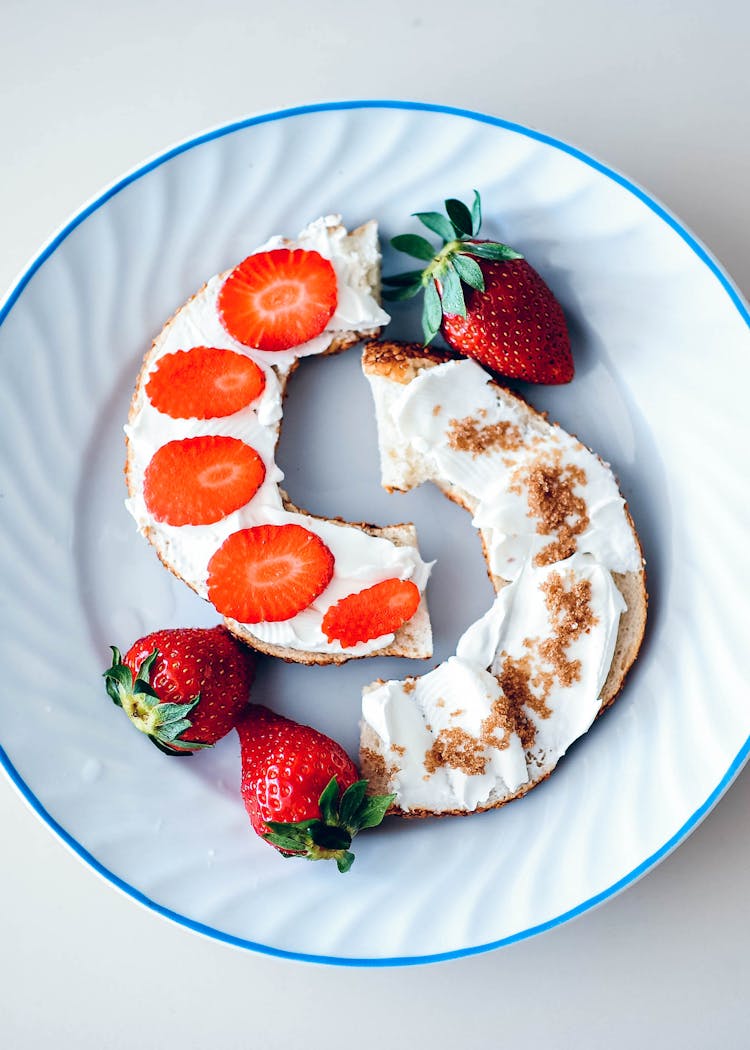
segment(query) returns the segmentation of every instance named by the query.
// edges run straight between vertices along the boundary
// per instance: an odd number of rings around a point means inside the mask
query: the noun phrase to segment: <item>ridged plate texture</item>
[[[34,809],[101,874],[143,903],[205,933],[261,950],[341,962],[397,963],[462,954],[517,939],[586,909],[636,878],[678,842],[721,794],[744,760],[750,724],[748,697],[747,389],[750,383],[750,338],[746,310],[727,278],[702,248],[670,215],[633,185],[564,144],[491,118],[405,103],[352,103],[307,108],[240,122],[178,147],[123,179],[69,223],[33,262],[5,303],[1,331],[0,441],[4,466],[0,571],[5,586],[0,734],[7,770]],[[101,676],[113,642],[122,648],[151,627],[216,623],[213,611],[163,569],[123,507],[123,425],[140,359],[167,317],[211,275],[232,265],[274,232],[294,234],[310,219],[333,210],[350,226],[375,216],[384,240],[411,227],[410,212],[438,208],[446,195],[468,199],[474,186],[482,191],[488,235],[515,244],[542,273],[567,310],[578,371],[571,387],[520,390],[613,464],[644,543],[651,602],[647,643],[620,699],[563,761],[553,777],[522,801],[478,818],[389,823],[357,841],[355,868],[344,878],[331,865],[285,862],[252,836],[239,796],[239,749],[235,734],[192,760],[168,761],[131,728],[105,695]],[[279,458],[292,499],[313,512],[375,522],[416,521],[425,558],[438,558],[429,593],[436,638],[435,660],[426,665],[375,658],[338,668],[300,668],[268,660],[259,675],[255,698],[331,733],[356,755],[360,688],[373,679],[421,672],[453,652],[459,633],[489,605],[491,593],[471,519],[430,487],[402,497],[380,491],[375,421],[356,349],[339,358],[305,361],[290,386]],[[419,338],[418,310],[396,309],[389,336]],[[386,272],[405,262],[386,250]]]

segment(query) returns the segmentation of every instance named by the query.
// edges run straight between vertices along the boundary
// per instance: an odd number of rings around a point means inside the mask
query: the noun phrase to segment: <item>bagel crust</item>
[[[487,799],[471,806],[449,808],[403,803],[399,793],[399,773],[403,763],[403,742],[394,738],[390,748],[364,716],[361,724],[360,757],[362,773],[369,781],[369,791],[375,794],[395,792],[397,797],[389,812],[411,818],[470,814],[496,808],[524,795],[551,774],[561,755],[538,754],[530,747],[524,752],[529,778],[512,790],[492,790]],[[611,572],[611,578],[624,606],[617,628],[608,671],[598,696],[598,709],[591,713],[597,717],[612,704],[622,689],[626,676],[636,659],[644,636],[648,601],[645,572],[640,542],[629,509],[624,505],[623,510],[636,552],[638,567],[626,572]],[[420,344],[372,341],[364,347],[363,369],[368,378],[386,382],[394,397],[398,397],[398,387],[406,387],[425,372],[458,359],[453,354],[429,350]],[[450,499],[474,515],[479,501],[455,482],[429,474],[421,464],[409,464],[406,453],[396,472],[389,476],[387,459],[393,435],[386,431],[385,409],[381,407],[378,414],[385,488],[404,490],[429,479]],[[491,379],[488,384],[503,403],[523,418],[529,434],[549,432],[550,426],[545,415],[538,412],[520,397]],[[490,578],[497,593],[501,593],[510,582],[493,570],[490,564],[491,533],[480,527],[480,535]],[[389,685],[400,686],[379,680],[364,689],[363,706],[365,711],[368,696]],[[412,693],[419,679],[408,679],[401,684],[404,693]],[[425,756],[426,771],[423,780],[429,781],[431,770],[428,752]]]

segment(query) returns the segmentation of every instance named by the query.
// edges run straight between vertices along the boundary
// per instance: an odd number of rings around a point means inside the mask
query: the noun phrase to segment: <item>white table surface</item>
[[[364,97],[420,98],[486,111],[563,137],[629,175],[666,203],[718,256],[747,296],[750,291],[749,6],[743,1],[631,0],[630,4],[591,0],[477,0],[472,4],[383,0],[375,6],[342,1],[134,0],[118,6],[105,0],[1,0],[0,25],[0,286],[6,287],[52,230],[105,183],[147,156],[203,128],[250,113],[317,99]],[[498,952],[445,964],[393,970],[334,969],[273,960],[209,941],[147,912],[105,884],[66,850],[30,812],[6,780],[0,779],[0,1044],[10,1050],[53,1045],[60,1048],[240,1047],[261,1050],[346,1043],[354,1047],[545,1046],[555,1048],[748,1047],[750,910],[748,906],[750,777],[746,772],[687,842],[650,875],[606,905],[566,926]]]

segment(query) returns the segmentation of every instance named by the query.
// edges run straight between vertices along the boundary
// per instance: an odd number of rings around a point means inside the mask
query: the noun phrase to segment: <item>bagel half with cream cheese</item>
[[[302,344],[279,350],[261,350],[236,341],[223,323],[219,306],[222,289],[234,270],[214,276],[170,318],[146,355],[135,388],[126,429],[128,506],[142,535],[152,544],[164,565],[202,597],[209,599],[209,567],[213,556],[233,534],[261,526],[297,525],[324,543],[333,558],[333,574],[330,581],[308,606],[286,619],[247,623],[225,614],[228,629],[258,650],[291,661],[306,664],[331,664],[374,654],[426,658],[432,653],[431,627],[423,595],[430,569],[420,558],[413,525],[397,525],[384,528],[313,516],[295,507],[278,483],[284,478],[274,459],[287,381],[303,357],[340,353],[363,338],[375,337],[389,318],[380,307],[380,255],[376,224],[370,221],[349,234],[337,216],[327,216],[308,225],[293,242],[276,236],[253,254],[281,249],[318,254],[330,262],[336,278],[336,308],[322,332]],[[262,481],[246,504],[207,524],[174,524],[155,514],[144,493],[145,478],[156,453],[172,442],[179,445],[209,437],[232,439],[261,464]],[[149,395],[149,381],[165,358],[202,347],[249,358],[262,371],[261,394],[232,414],[204,418],[177,418],[156,408]],[[407,623],[378,637],[348,644],[327,637],[322,628],[325,612],[344,598],[390,579],[412,582],[418,589],[418,607]]]
[[[372,792],[396,794],[392,812],[415,817],[481,812],[520,797],[550,774],[569,746],[617,696],[640,648],[646,624],[647,598],[643,558],[636,529],[610,468],[580,442],[495,381],[477,363],[410,344],[370,342],[363,352],[363,369],[371,385],[376,409],[383,487],[402,492],[430,480],[447,496],[470,512],[479,531],[496,599],[487,613],[464,633],[455,655],[426,675],[397,682],[377,681],[363,691],[360,758]]]

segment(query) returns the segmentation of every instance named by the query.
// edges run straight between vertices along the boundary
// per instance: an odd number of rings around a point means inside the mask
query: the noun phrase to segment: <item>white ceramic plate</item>
[[[248,119],[179,145],[126,176],[74,217],[27,268],[0,311],[0,441],[4,453],[2,577],[6,586],[0,725],[5,769],[32,807],[69,846],[110,882],[153,910],[220,940],[274,954],[341,963],[395,964],[460,956],[517,940],[583,912],[633,881],[682,840],[724,791],[748,755],[748,587],[746,467],[750,335],[747,309],[721,268],[677,221],[632,183],[564,143],[491,117],[412,103],[358,102],[314,106]],[[230,266],[273,232],[293,233],[318,214],[339,210],[351,226],[374,215],[387,238],[408,228],[410,212],[439,206],[446,195],[467,198],[475,186],[483,193],[487,233],[517,245],[543,274],[567,310],[578,369],[572,386],[524,392],[614,464],[644,542],[652,601],[647,642],[619,702],[569,754],[553,777],[522,801],[477,818],[389,824],[357,841],[355,867],[343,878],[332,865],[285,862],[252,835],[240,800],[237,736],[189,761],[168,761],[133,730],[107,698],[100,678],[111,641],[124,648],[140,633],[158,626],[214,623],[213,611],[164,571],[124,510],[122,426],[141,356],[164,321],[210,275]],[[429,594],[436,635],[435,662],[450,654],[461,631],[490,604],[491,594],[471,520],[430,487],[400,498],[380,491],[374,419],[356,350],[340,358],[306,361],[290,387],[280,459],[292,498],[312,511],[356,520],[417,522],[424,556],[438,558]],[[375,659],[337,668],[298,668],[270,661],[263,666],[254,697],[333,734],[355,754],[360,687],[374,678],[420,672],[423,664]],[[388,331],[392,337],[418,338],[417,310],[401,309]],[[386,253],[386,271],[404,265]]]

